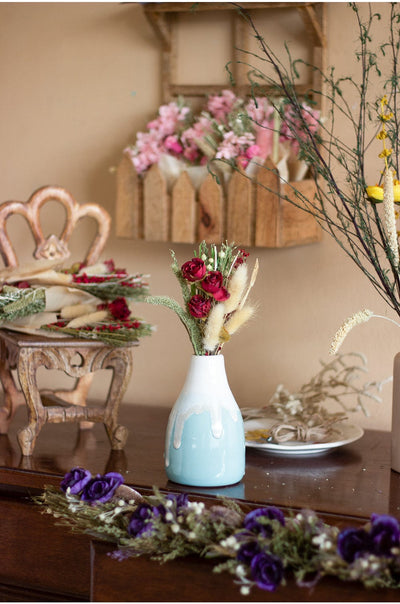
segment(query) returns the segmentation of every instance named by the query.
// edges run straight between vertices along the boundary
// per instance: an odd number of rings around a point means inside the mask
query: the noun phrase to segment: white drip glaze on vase
[[[219,439],[223,434],[223,423],[222,414],[224,410],[229,414],[233,422],[237,422],[241,418],[240,411],[232,394],[226,377],[224,359],[222,355],[214,356],[193,356],[191,362],[186,381],[175,405],[171,412],[167,429],[166,442],[170,443],[174,431],[173,448],[180,449],[185,423],[191,416],[209,412],[211,422],[211,431],[214,438]],[[169,454],[167,445],[165,463],[169,467]]]

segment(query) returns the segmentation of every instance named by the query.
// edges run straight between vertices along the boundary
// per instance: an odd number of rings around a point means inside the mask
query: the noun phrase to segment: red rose
[[[109,303],[108,308],[112,315],[116,320],[126,320],[130,315],[130,310],[126,302],[125,298],[121,297],[120,298],[116,298],[113,302]]]
[[[201,286],[204,291],[212,295],[216,293],[221,289],[223,282],[223,274],[219,271],[210,271],[205,277],[201,283]]]
[[[206,267],[204,262],[199,258],[192,258],[192,260],[186,262],[182,265],[181,269],[183,277],[188,281],[193,282],[201,280],[204,276],[206,272]]]
[[[201,295],[193,295],[188,304],[188,308],[191,315],[196,318],[205,318],[208,314],[210,310],[211,306],[211,300]]]
[[[219,302],[222,302],[226,300],[230,297],[230,294],[225,287],[221,287],[220,290],[219,290],[213,294],[214,299]]]

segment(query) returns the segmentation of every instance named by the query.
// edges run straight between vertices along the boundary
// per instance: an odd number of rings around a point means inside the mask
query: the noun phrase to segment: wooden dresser
[[[117,471],[123,474],[127,483],[146,495],[154,484],[164,490],[191,493],[193,499],[207,501],[219,494],[235,498],[247,509],[256,506],[273,504],[283,508],[311,508],[323,514],[326,520],[341,526],[354,526],[368,518],[373,513],[388,513],[400,517],[400,474],[390,471],[390,435],[386,432],[368,430],[359,441],[316,457],[279,457],[269,453],[253,450],[247,450],[246,475],[241,483],[231,487],[212,489],[183,487],[168,482],[163,469],[163,448],[168,409],[130,405],[124,405],[120,413],[120,421],[129,427],[128,443],[124,451],[111,451],[104,427],[98,424],[90,431],[79,432],[74,424],[49,424],[42,429],[33,457],[21,457],[16,438],[17,429],[26,421],[24,408],[19,409],[8,436],[0,435],[0,601],[266,601],[399,601],[400,592],[393,590],[368,591],[357,585],[347,585],[334,580],[323,580],[313,591],[290,584],[271,593],[255,589],[249,597],[243,597],[229,574],[214,575],[209,561],[189,558],[162,565],[145,558],[131,559],[119,563],[106,555],[112,549],[109,545],[72,532],[55,524],[53,518],[41,512],[31,501],[31,496],[39,493],[45,484],[58,485],[63,475],[76,465],[87,468],[93,473]]]

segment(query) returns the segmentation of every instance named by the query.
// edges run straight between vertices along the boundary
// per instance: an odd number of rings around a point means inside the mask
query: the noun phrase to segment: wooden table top
[[[97,423],[92,430],[80,431],[75,424],[46,424],[39,435],[34,454],[30,457],[22,457],[16,439],[17,430],[26,423],[26,410],[21,408],[14,419],[8,435],[0,435],[0,483],[11,488],[22,487],[41,489],[44,484],[59,484],[61,477],[74,466],[85,467],[93,473],[117,471],[124,475],[126,483],[139,490],[148,491],[153,486],[176,492],[183,491],[197,494],[205,497],[223,495],[251,504],[264,505],[272,504],[286,508],[309,508],[319,512],[349,517],[368,518],[373,513],[389,513],[400,517],[400,475],[390,470],[390,433],[368,429],[360,440],[322,455],[289,457],[252,449],[247,449],[245,478],[238,484],[221,488],[197,488],[180,486],[168,481],[164,470],[163,455],[165,433],[169,409],[134,405],[122,405],[118,421],[129,428],[128,441],[124,451],[112,451],[103,426]]]

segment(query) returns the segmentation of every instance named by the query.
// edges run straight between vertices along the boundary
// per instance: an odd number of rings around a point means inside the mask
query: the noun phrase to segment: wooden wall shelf
[[[142,177],[137,174],[128,156],[123,156],[117,171],[116,233],[118,237],[145,239],[149,241],[163,241],[195,243],[204,239],[208,242],[219,242],[226,239],[242,245],[268,247],[285,247],[310,243],[320,240],[322,231],[311,214],[285,200],[283,196],[294,197],[290,185],[281,188],[279,180],[271,170],[260,170],[258,180],[251,181],[237,172],[225,187],[219,186],[210,174],[197,192],[185,171],[177,180],[171,191],[167,191],[167,184],[158,167],[154,166]],[[249,49],[250,29],[233,4],[221,2],[214,3],[206,2],[194,3],[161,2],[143,4],[143,10],[160,43],[162,56],[162,102],[167,103],[177,96],[193,97],[220,93],[227,85],[177,84],[177,48],[176,21],[179,13],[229,10],[231,16],[232,38],[232,63],[236,85],[234,89],[237,96],[245,96],[251,92],[247,80],[247,67],[240,63],[240,49]],[[243,6],[247,10],[287,9],[299,11],[304,24],[304,36],[312,47],[312,63],[320,69],[310,70],[309,81],[296,87],[300,97],[311,89],[324,90],[320,73],[325,72],[326,48],[326,7],[324,3],[308,2],[248,2]],[[308,199],[315,194],[315,185],[310,179],[295,185]],[[320,94],[317,101],[322,111],[320,100]]]
[[[196,243],[203,240],[209,243],[219,243],[226,240],[245,246],[279,248],[312,243],[321,240],[322,231],[312,214],[301,209],[301,199],[296,197],[290,185],[282,185],[272,161],[267,159],[264,168],[259,169],[257,178],[252,180],[238,172],[234,172],[225,186],[218,184],[212,175],[208,174],[197,191],[186,172],[182,172],[169,192],[164,176],[157,165],[153,165],[143,177],[137,174],[129,158],[124,156],[117,170],[117,198],[116,233],[119,237],[157,241],[169,241],[177,243]],[[311,180],[305,180],[294,184],[305,198],[310,199],[315,195],[315,183]],[[285,195],[294,201],[298,206],[283,198]]]
[[[189,96],[193,97],[220,93],[227,85],[198,85],[194,83],[182,85],[176,83],[177,77],[177,60],[178,56],[176,30],[176,18],[179,13],[215,11],[225,10],[231,12],[232,43],[231,56],[233,73],[236,83],[235,90],[240,95],[250,94],[250,87],[247,83],[246,74],[247,70],[245,66],[240,64],[241,49],[249,49],[249,28],[233,3],[225,2],[200,2],[196,3],[186,2],[157,2],[144,4],[143,9],[146,16],[160,42],[162,55],[162,94],[163,102],[167,102],[179,95]],[[255,11],[273,9],[284,9],[298,11],[303,21],[305,29],[304,33],[312,48],[312,63],[324,72],[326,56],[326,3],[314,2],[247,2],[242,6],[249,11]],[[300,95],[304,94],[311,86],[321,90],[322,82],[317,71],[309,77],[313,78],[305,85],[300,85],[297,89]],[[270,93],[269,89],[265,86],[265,94]]]

